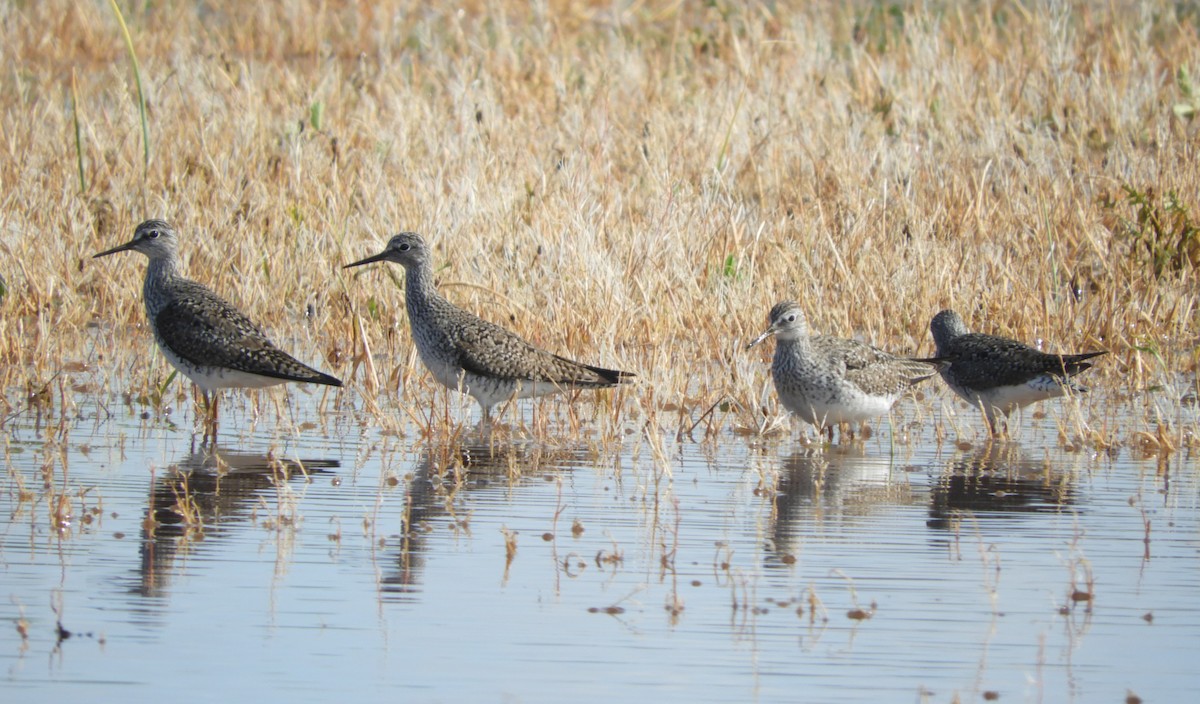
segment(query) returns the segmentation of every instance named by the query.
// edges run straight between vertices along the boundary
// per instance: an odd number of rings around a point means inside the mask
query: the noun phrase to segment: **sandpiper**
[[[795,301],[784,301],[773,306],[769,315],[769,328],[746,347],[750,349],[773,334],[778,338],[772,365],[773,381],[781,401],[788,410],[821,429],[828,426],[831,437],[833,424],[862,422],[888,412],[905,391],[915,384],[932,376],[936,370],[936,360],[923,360],[898,357],[859,341],[820,335],[811,335],[804,312]]]
[[[216,426],[216,389],[235,387],[259,388],[291,381],[341,386],[341,380],[306,366],[278,348],[239,310],[203,285],[183,277],[178,250],[178,233],[166,221],[152,219],[139,224],[130,242],[93,255],[97,258],[128,250],[141,252],[149,258],[143,289],[145,309],[159,349],[171,364],[189,378],[200,388],[209,412],[209,421]]]
[[[479,401],[485,426],[489,422],[491,409],[498,403],[512,399],[536,397],[574,388],[603,388],[615,386],[635,375],[628,373],[579,363],[537,348],[515,334],[456,306],[436,291],[429,249],[421,236],[412,232],[403,232],[392,237],[382,252],[344,266],[348,268],[380,261],[400,263],[406,271],[405,298],[411,331],[422,362],[438,382],[450,389],[467,393]]]
[[[969,332],[961,317],[954,310],[941,310],[931,321],[930,329],[936,344],[938,357],[947,360],[940,372],[947,385],[970,404],[982,408],[992,433],[998,430],[997,422],[1018,408],[1037,401],[1066,395],[1068,391],[1082,394],[1088,390],[1069,378],[1093,366],[1087,360],[1106,353],[1105,351],[1062,355],[1046,353],[1014,340],[986,334]]]

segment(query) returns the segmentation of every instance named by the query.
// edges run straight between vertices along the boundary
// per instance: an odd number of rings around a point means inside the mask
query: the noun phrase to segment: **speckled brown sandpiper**
[[[436,380],[448,388],[469,394],[479,402],[485,424],[489,422],[491,409],[498,403],[512,399],[535,397],[575,388],[603,388],[615,386],[634,376],[630,373],[580,363],[537,348],[515,334],[456,306],[436,291],[429,249],[421,236],[412,232],[403,232],[392,237],[382,252],[344,266],[348,268],[380,261],[400,263],[406,270],[405,299],[410,326],[421,360]]]
[[[748,350],[773,334],[777,337],[777,344],[771,368],[774,384],[781,401],[788,410],[821,429],[835,424],[861,422],[888,412],[905,391],[913,385],[934,375],[936,368],[934,361],[899,357],[859,341],[820,335],[811,335],[804,312],[795,301],[783,301],[770,310],[768,329],[748,345]]]
[[[930,329],[937,347],[937,357],[947,360],[940,372],[947,385],[970,404],[981,408],[993,433],[998,431],[997,422],[1018,408],[1039,401],[1072,393],[1084,393],[1088,390],[1070,378],[1091,367],[1087,360],[1106,353],[1105,351],[1061,355],[1046,353],[1014,340],[986,334],[970,332],[960,316],[952,310],[941,310],[931,321]]]
[[[149,258],[143,286],[143,295],[147,317],[159,348],[168,361],[200,388],[213,421],[216,417],[216,390],[223,388],[239,387],[260,388],[290,381],[342,386],[340,380],[306,366],[278,348],[239,310],[203,285],[182,276],[177,231],[165,221],[153,219],[139,224],[130,242],[93,255],[97,258],[128,250],[140,252]]]

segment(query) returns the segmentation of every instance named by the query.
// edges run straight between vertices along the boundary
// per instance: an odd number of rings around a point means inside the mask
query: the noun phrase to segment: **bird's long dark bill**
[[[386,251],[363,259],[343,266],[343,268],[350,268],[380,261],[386,258]]]
[[[759,344],[772,335],[773,335],[777,332],[774,328],[769,328],[747,345],[746,349],[748,350]]]
[[[93,258],[99,258],[130,249],[134,246],[136,240],[131,240],[131,241],[93,255]]]

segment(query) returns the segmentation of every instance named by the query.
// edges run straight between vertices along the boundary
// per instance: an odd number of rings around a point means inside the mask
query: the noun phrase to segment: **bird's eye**
[[[150,230],[146,232],[145,238],[153,240],[158,238],[160,234],[158,230]]]
[[[788,322],[795,322],[796,318],[795,314],[789,314],[786,318],[787,323]]]
[[[398,246],[397,250],[404,252],[409,251],[411,247],[412,246],[407,243],[403,243]]]

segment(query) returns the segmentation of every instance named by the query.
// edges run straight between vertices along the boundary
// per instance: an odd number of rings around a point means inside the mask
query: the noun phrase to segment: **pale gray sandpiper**
[[[804,312],[795,301],[777,303],[770,311],[768,329],[748,345],[747,350],[773,334],[778,338],[772,365],[772,377],[780,400],[787,409],[820,429],[835,424],[861,422],[889,412],[897,400],[913,385],[932,376],[936,370],[935,361],[898,357],[859,341],[820,335],[811,335]]]
[[[456,306],[436,291],[429,249],[421,236],[410,231],[392,237],[382,252],[344,266],[348,268],[380,261],[400,263],[406,271],[405,297],[411,332],[421,360],[436,380],[449,389],[461,391],[474,397],[480,405],[485,426],[489,421],[492,407],[507,400],[540,396],[575,388],[603,388],[616,386],[634,374],[583,364],[536,348],[517,335]]]
[[[997,422],[1018,408],[1041,400],[1088,391],[1069,378],[1093,366],[1087,360],[1106,353],[1105,351],[1063,355],[1046,353],[1014,340],[986,334],[969,332],[961,317],[955,311],[947,309],[939,312],[931,321],[930,329],[937,347],[937,355],[948,363],[939,370],[947,385],[970,404],[982,408],[992,433],[997,432]]]
[[[178,234],[166,221],[152,219],[139,224],[130,242],[93,255],[97,258],[128,250],[141,252],[149,258],[143,288],[145,310],[158,347],[168,361],[201,389],[213,423],[216,419],[216,389],[236,387],[259,388],[290,381],[342,386],[340,380],[306,366],[278,348],[240,311],[206,287],[183,276],[178,251]]]

